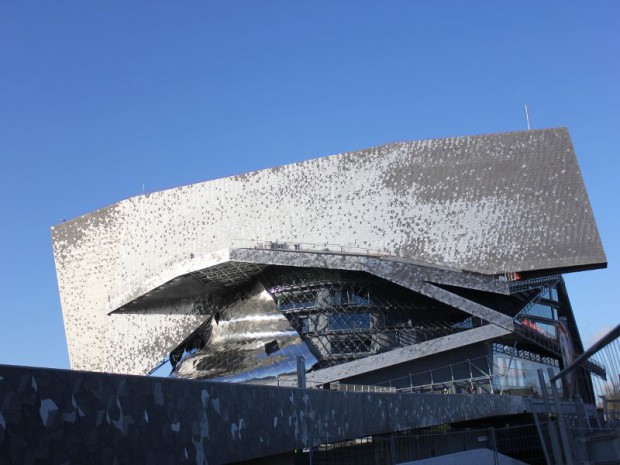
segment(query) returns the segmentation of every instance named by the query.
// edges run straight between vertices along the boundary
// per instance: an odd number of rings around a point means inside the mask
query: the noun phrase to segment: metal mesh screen
[[[289,268],[281,267],[267,269],[259,278],[273,298],[280,310],[299,333],[319,361],[319,367],[325,367],[459,332],[485,323],[465,313],[376,277],[359,272],[303,268]]]

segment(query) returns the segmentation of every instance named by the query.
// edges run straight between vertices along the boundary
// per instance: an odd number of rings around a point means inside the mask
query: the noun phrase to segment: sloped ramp
[[[526,463],[486,448],[481,448],[431,458],[399,463],[396,465],[488,465],[527,465]]]

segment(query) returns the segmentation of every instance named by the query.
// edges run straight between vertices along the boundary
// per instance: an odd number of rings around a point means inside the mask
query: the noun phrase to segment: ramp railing
[[[618,431],[620,423],[620,326],[619,324],[557,374],[549,372],[547,382],[541,369],[539,372],[539,379],[544,402],[544,410],[533,413],[542,439],[543,435],[539,424],[540,414],[544,413],[542,420],[550,425],[549,434],[551,446],[547,460],[550,465],[573,465],[600,460],[601,454],[617,459],[616,444],[620,442]],[[587,368],[593,364],[603,369],[589,372]],[[570,411],[566,407],[566,400],[572,401]]]

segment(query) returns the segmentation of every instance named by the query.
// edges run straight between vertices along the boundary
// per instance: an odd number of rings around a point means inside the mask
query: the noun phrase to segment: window
[[[331,350],[332,354],[337,355],[357,354],[370,352],[372,347],[372,340],[370,336],[365,336],[357,337],[347,336],[345,337],[337,337],[331,339]]]
[[[366,312],[367,313],[352,313],[330,314],[328,317],[328,329],[332,331],[350,331],[368,329],[371,327],[371,314]]]
[[[495,376],[493,381],[497,389],[502,388],[516,388],[531,387],[538,391],[539,387],[538,374],[538,369],[543,369],[546,375],[548,364],[531,360],[526,360],[513,355],[512,357],[506,354],[500,354],[496,353],[494,356],[494,362],[495,366],[494,373]],[[560,372],[556,365],[552,370],[556,373]],[[528,351],[521,354],[528,355]],[[529,353],[530,356],[535,354]]]
[[[370,305],[370,300],[368,291],[351,289],[333,290],[332,294],[333,300],[335,305],[363,305],[365,306]]]
[[[306,292],[297,292],[288,294],[279,298],[278,303],[280,310],[290,310],[308,308],[316,306],[316,298],[317,296],[315,292],[304,291]]]
[[[305,317],[301,317],[298,319],[299,329],[300,333],[305,334],[309,332],[309,320],[307,316],[303,316]]]
[[[553,339],[555,339],[557,334],[556,331],[556,327],[553,325],[542,322],[536,322],[535,325],[549,337]]]
[[[556,319],[554,309],[552,306],[539,303],[535,303],[525,312],[530,315],[546,318],[551,320]]]
[[[556,288],[552,288],[548,290],[543,294],[543,298],[557,302],[559,301],[558,296],[558,292]]]

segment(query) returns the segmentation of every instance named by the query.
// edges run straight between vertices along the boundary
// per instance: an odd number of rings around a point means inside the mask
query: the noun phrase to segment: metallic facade
[[[233,304],[222,306],[196,331],[171,354],[174,376],[232,381],[268,381],[272,378],[296,372],[296,356],[304,355],[307,369],[314,371],[439,338],[481,326],[487,323],[469,314],[364,272],[311,268],[270,266],[231,296]]]
[[[72,368],[144,375],[169,357],[177,376],[243,381],[264,379],[294,371],[294,357],[305,354],[310,382],[325,383],[358,377],[454,350],[466,345],[520,342],[551,358],[555,352],[554,339],[540,333],[545,324],[552,327],[560,314],[573,318],[567,295],[555,314],[522,316],[545,302],[543,294],[558,288],[558,273],[606,266],[606,259],[567,130],[553,129],[392,144],[130,198],[53,228],[54,252]]]

